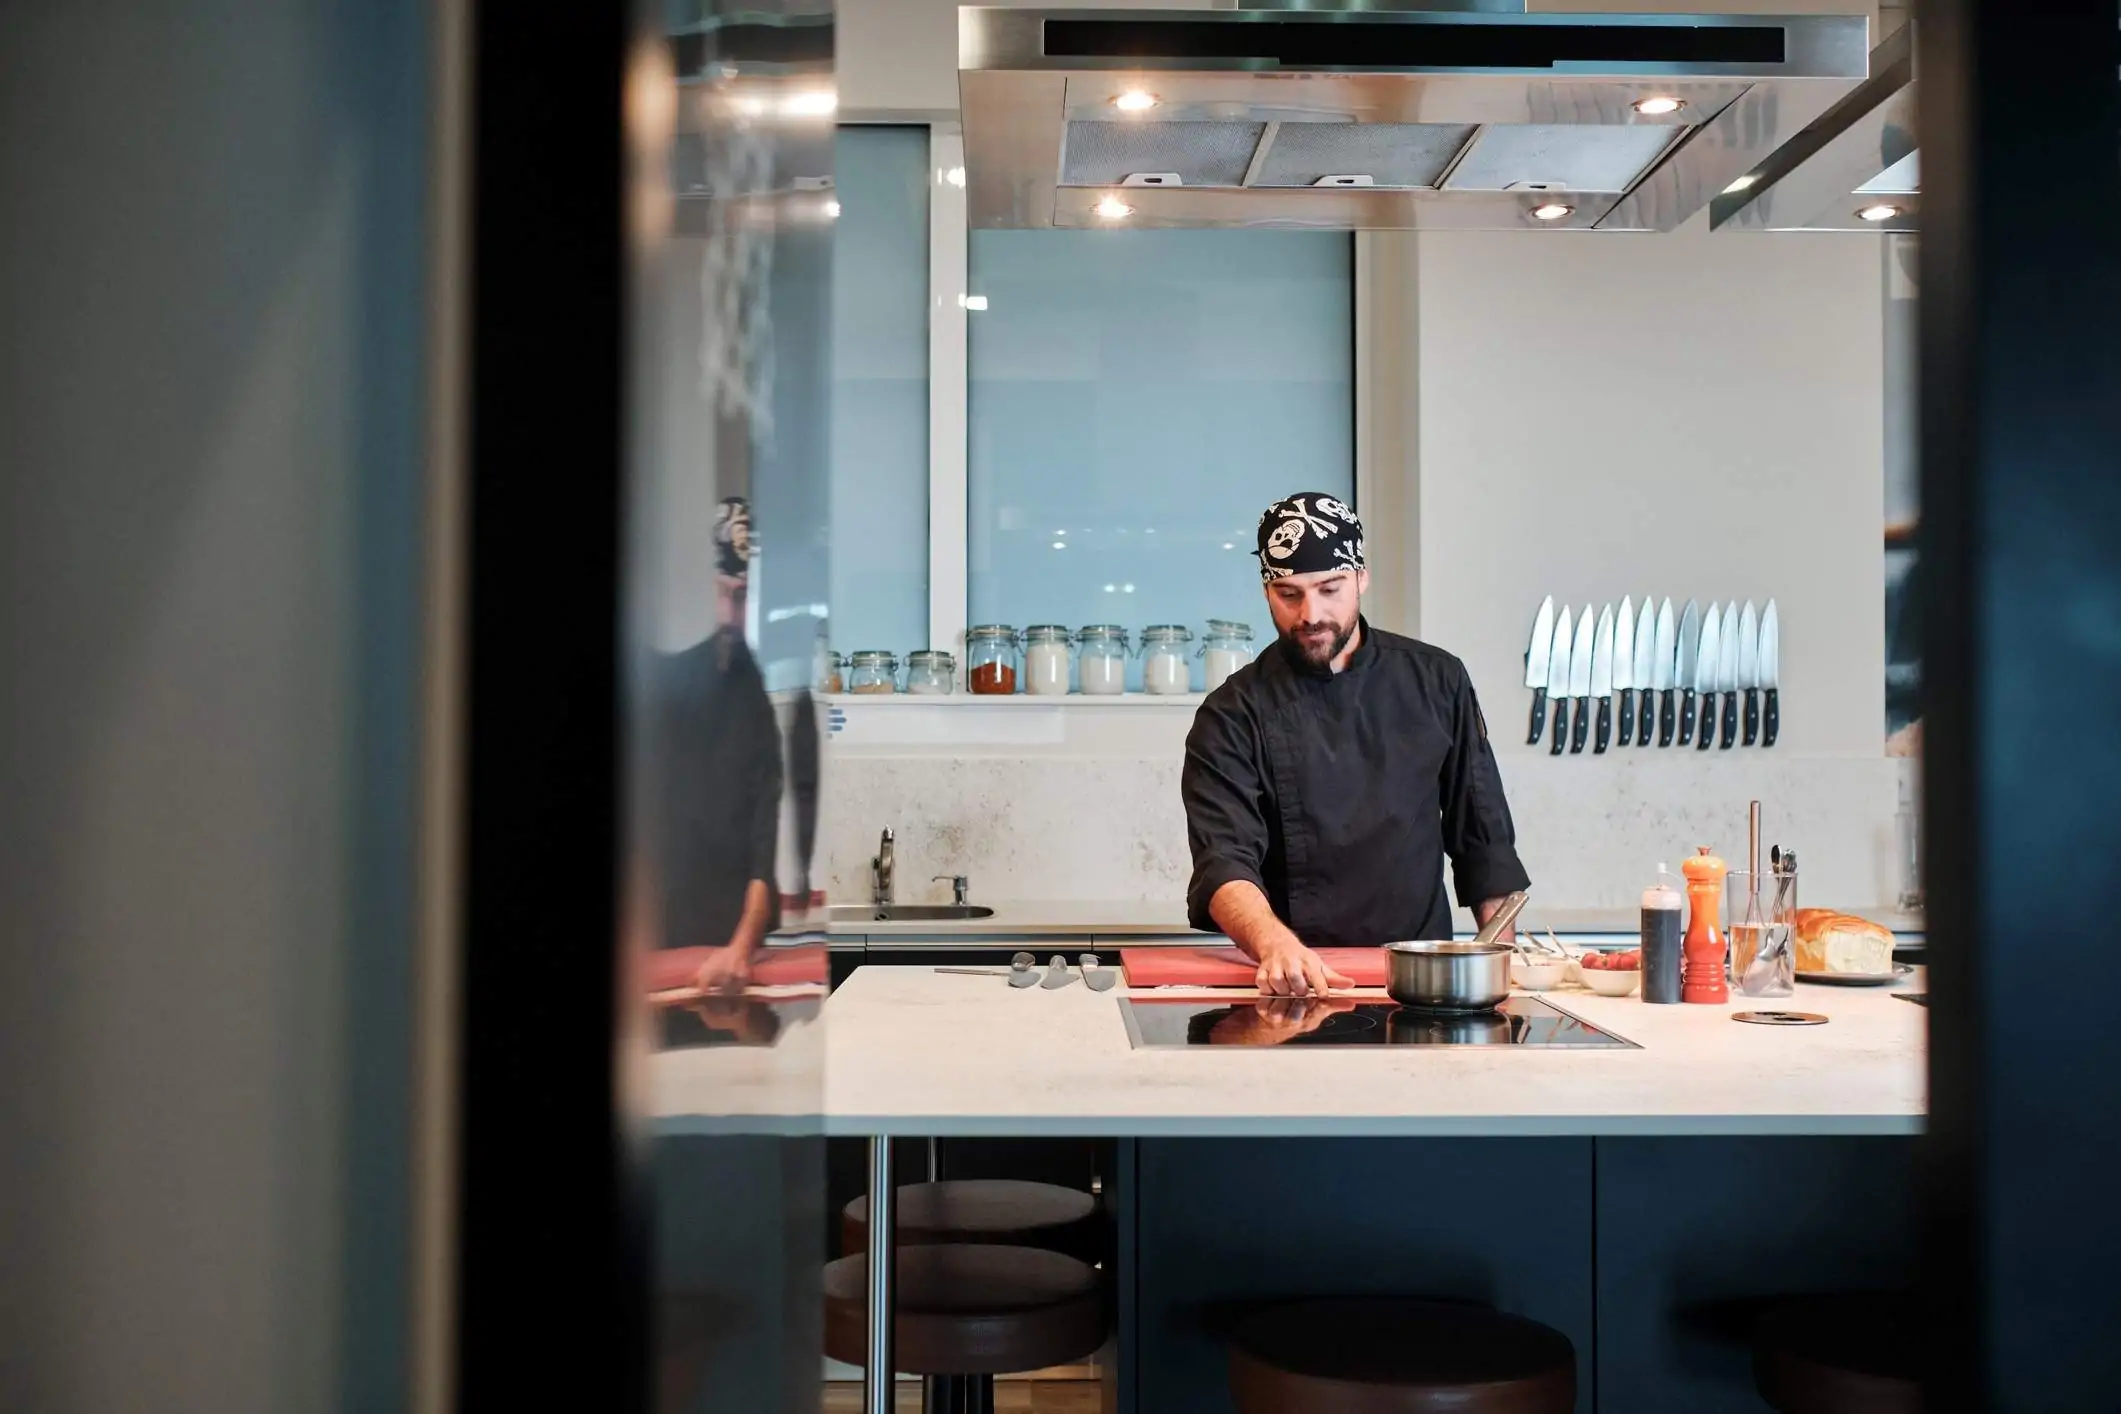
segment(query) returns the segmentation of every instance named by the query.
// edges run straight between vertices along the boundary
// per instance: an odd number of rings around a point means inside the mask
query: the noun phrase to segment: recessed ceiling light
[[[1124,112],[1144,112],[1158,106],[1159,100],[1156,95],[1142,90],[1129,90],[1120,94],[1112,100],[1113,106]]]
[[[1065,541],[1053,541],[1050,547],[1055,550],[1063,550],[1067,547]]]
[[[1742,192],[1751,188],[1757,180],[1755,176],[1749,173],[1735,178],[1724,190],[1725,195]]]
[[[1099,201],[1094,208],[1095,214],[1101,218],[1110,221],[1123,220],[1134,213],[1134,207],[1114,196],[1107,196]]]
[[[969,311],[985,311],[988,307],[988,298],[983,295],[975,295],[959,294],[957,301],[960,307]]]
[[[731,104],[737,113],[744,116],[759,116],[765,112],[767,106],[764,99],[755,95],[747,95],[734,98]]]
[[[831,219],[837,219],[841,213],[841,204],[835,199],[828,199],[824,204],[823,209],[826,216]]]
[[[943,180],[949,185],[961,188],[965,186],[967,179],[965,170],[961,165],[947,169],[943,174]]]
[[[1533,208],[1531,213],[1535,219],[1546,222],[1558,221],[1573,213],[1573,206],[1556,202],[1549,202]]]
[[[837,103],[836,92],[828,90],[818,90],[791,94],[782,103],[783,112],[792,116],[822,116],[831,114],[836,111]]]
[[[1901,208],[1890,204],[1877,204],[1862,208],[1856,212],[1858,218],[1867,222],[1879,223],[1891,220],[1901,214]]]
[[[1685,106],[1684,100],[1669,96],[1653,96],[1638,100],[1632,105],[1637,112],[1646,116],[1661,116],[1675,113]]]

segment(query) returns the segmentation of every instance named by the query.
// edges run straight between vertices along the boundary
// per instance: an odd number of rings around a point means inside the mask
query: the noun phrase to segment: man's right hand
[[[1297,941],[1293,940],[1266,948],[1261,954],[1256,976],[1257,991],[1265,995],[1288,996],[1328,996],[1337,988],[1348,988],[1354,985],[1353,980],[1331,969],[1315,951]]]

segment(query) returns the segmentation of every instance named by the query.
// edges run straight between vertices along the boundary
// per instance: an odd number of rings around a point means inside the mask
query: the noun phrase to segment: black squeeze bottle
[[[1641,925],[1640,938],[1643,1000],[1648,1003],[1675,1004],[1682,1001],[1683,920],[1681,896],[1664,864],[1659,864],[1657,884],[1643,892],[1641,899]]]

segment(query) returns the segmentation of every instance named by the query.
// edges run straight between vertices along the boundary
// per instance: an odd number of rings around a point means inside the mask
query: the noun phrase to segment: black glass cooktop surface
[[[772,1046],[789,1027],[815,1018],[822,1004],[818,998],[768,999],[710,996],[655,1007],[654,1049],[665,1051],[728,1046]]]
[[[1586,1022],[1541,999],[1513,995],[1494,1011],[1463,1014],[1424,1012],[1390,1003],[1341,998],[1321,1000],[1251,997],[1236,1002],[1198,997],[1166,998],[1136,996],[1120,1000],[1131,1042],[1137,1048],[1180,1048],[1202,1046],[1272,1046],[1507,1045],[1553,1048],[1635,1048],[1632,1042]]]

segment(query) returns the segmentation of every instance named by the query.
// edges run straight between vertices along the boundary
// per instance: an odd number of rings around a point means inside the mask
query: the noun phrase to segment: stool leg
[[[978,1375],[964,1378],[967,1396],[964,1406],[964,1414],[994,1414],[994,1380],[992,1375]]]
[[[895,1194],[890,1137],[870,1138],[868,1188],[870,1224],[867,1245],[869,1361],[864,1371],[864,1414],[894,1414],[894,1378],[893,1317],[895,1313]]]
[[[923,1377],[923,1414],[957,1414],[957,1397],[953,1377],[930,1375]]]

